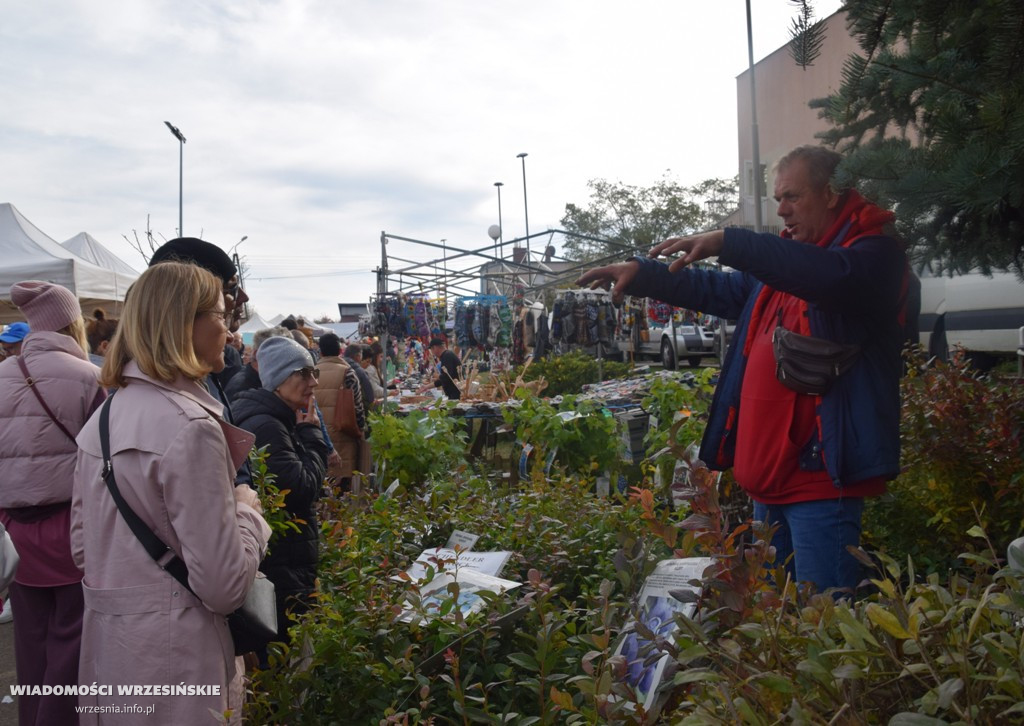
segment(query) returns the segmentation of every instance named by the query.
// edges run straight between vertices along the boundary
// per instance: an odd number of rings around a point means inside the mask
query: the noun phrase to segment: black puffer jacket
[[[323,486],[328,452],[319,427],[308,423],[296,424],[296,414],[274,393],[264,389],[241,391],[231,405],[237,425],[255,434],[255,448],[269,445],[268,471],[276,475],[275,486],[290,490],[285,499],[285,507],[293,517],[305,521],[298,524],[299,530],[271,539],[269,551],[260,568],[274,583],[280,610],[290,596],[302,597],[313,592],[318,562],[318,528],[315,505]]]
[[[229,402],[233,402],[242,391],[257,389],[261,388],[262,386],[258,371],[253,368],[251,364],[247,364],[242,367],[223,387]]]

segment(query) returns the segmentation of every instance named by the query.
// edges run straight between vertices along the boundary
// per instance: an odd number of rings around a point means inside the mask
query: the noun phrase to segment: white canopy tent
[[[61,243],[62,246],[81,258],[103,268],[138,277],[139,273],[89,234],[84,231]]]
[[[81,258],[52,239],[26,218],[11,203],[0,203],[0,318],[0,322],[11,322],[24,319],[20,312],[10,301],[10,287],[17,282],[31,279],[47,281],[64,286],[76,294],[83,308],[104,307],[111,316],[118,316],[127,289],[139,275],[105,268]]]
[[[239,327],[238,332],[242,334],[243,340],[246,344],[251,344],[253,335],[258,331],[269,328],[274,327],[274,324],[266,321],[254,311],[247,322]]]

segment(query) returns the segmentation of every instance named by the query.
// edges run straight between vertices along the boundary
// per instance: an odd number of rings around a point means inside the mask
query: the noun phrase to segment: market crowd
[[[321,497],[368,488],[373,474],[369,414],[387,395],[388,358],[380,342],[346,342],[330,331],[316,338],[304,318],[289,316],[278,326],[256,332],[247,346],[238,331],[246,296],[232,261],[219,247],[197,238],[178,238],[161,247],[129,291],[119,319],[98,308],[86,319],[74,294],[60,285],[27,279],[11,287],[11,300],[25,318],[0,332],[0,392],[6,403],[0,414],[0,519],[21,558],[0,617],[13,622],[18,683],[43,686],[188,684],[206,687],[201,695],[155,694],[149,723],[200,723],[230,711],[229,722],[240,722],[246,660],[237,655],[225,617],[240,608],[257,576],[273,582],[279,640],[287,641],[290,619],[310,607],[316,586],[319,542],[316,503]],[[137,714],[113,712],[125,699],[101,688],[72,695],[26,691],[18,696],[19,724],[132,723]],[[271,533],[255,490],[249,452],[264,449],[266,470],[282,491],[294,528],[279,534],[268,552]],[[166,553],[159,560],[141,544],[153,536]],[[245,657],[266,665],[265,648]],[[444,344],[432,341],[440,372]],[[415,361],[429,370],[427,357]]]

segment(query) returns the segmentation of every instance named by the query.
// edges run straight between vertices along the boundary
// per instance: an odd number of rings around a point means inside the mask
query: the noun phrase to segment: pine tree
[[[896,210],[899,229],[921,261],[934,261],[940,269],[956,271],[1016,268],[1021,274],[1024,239],[1024,3],[1019,0],[852,0],[846,4],[849,29],[862,50],[845,62],[841,86],[833,96],[812,102],[834,126],[821,137],[848,156],[840,170],[840,182],[856,183],[872,198]]]

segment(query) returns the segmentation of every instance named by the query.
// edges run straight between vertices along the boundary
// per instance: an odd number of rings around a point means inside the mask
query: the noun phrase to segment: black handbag
[[[234,644],[235,656],[261,649],[277,638],[277,614],[275,590],[273,583],[258,571],[256,577],[241,607],[226,617]],[[186,565],[138,516],[126,502],[120,492],[114,476],[109,446],[109,410],[113,395],[106,399],[100,411],[99,431],[103,461],[102,476],[121,514],[132,531],[159,567],[169,573],[191,593],[196,594],[188,584],[188,570]]]
[[[852,367],[860,354],[860,345],[838,343],[819,338],[801,335],[778,325],[774,331],[772,339],[777,378],[782,384],[799,393],[820,396],[828,391],[836,379]]]

